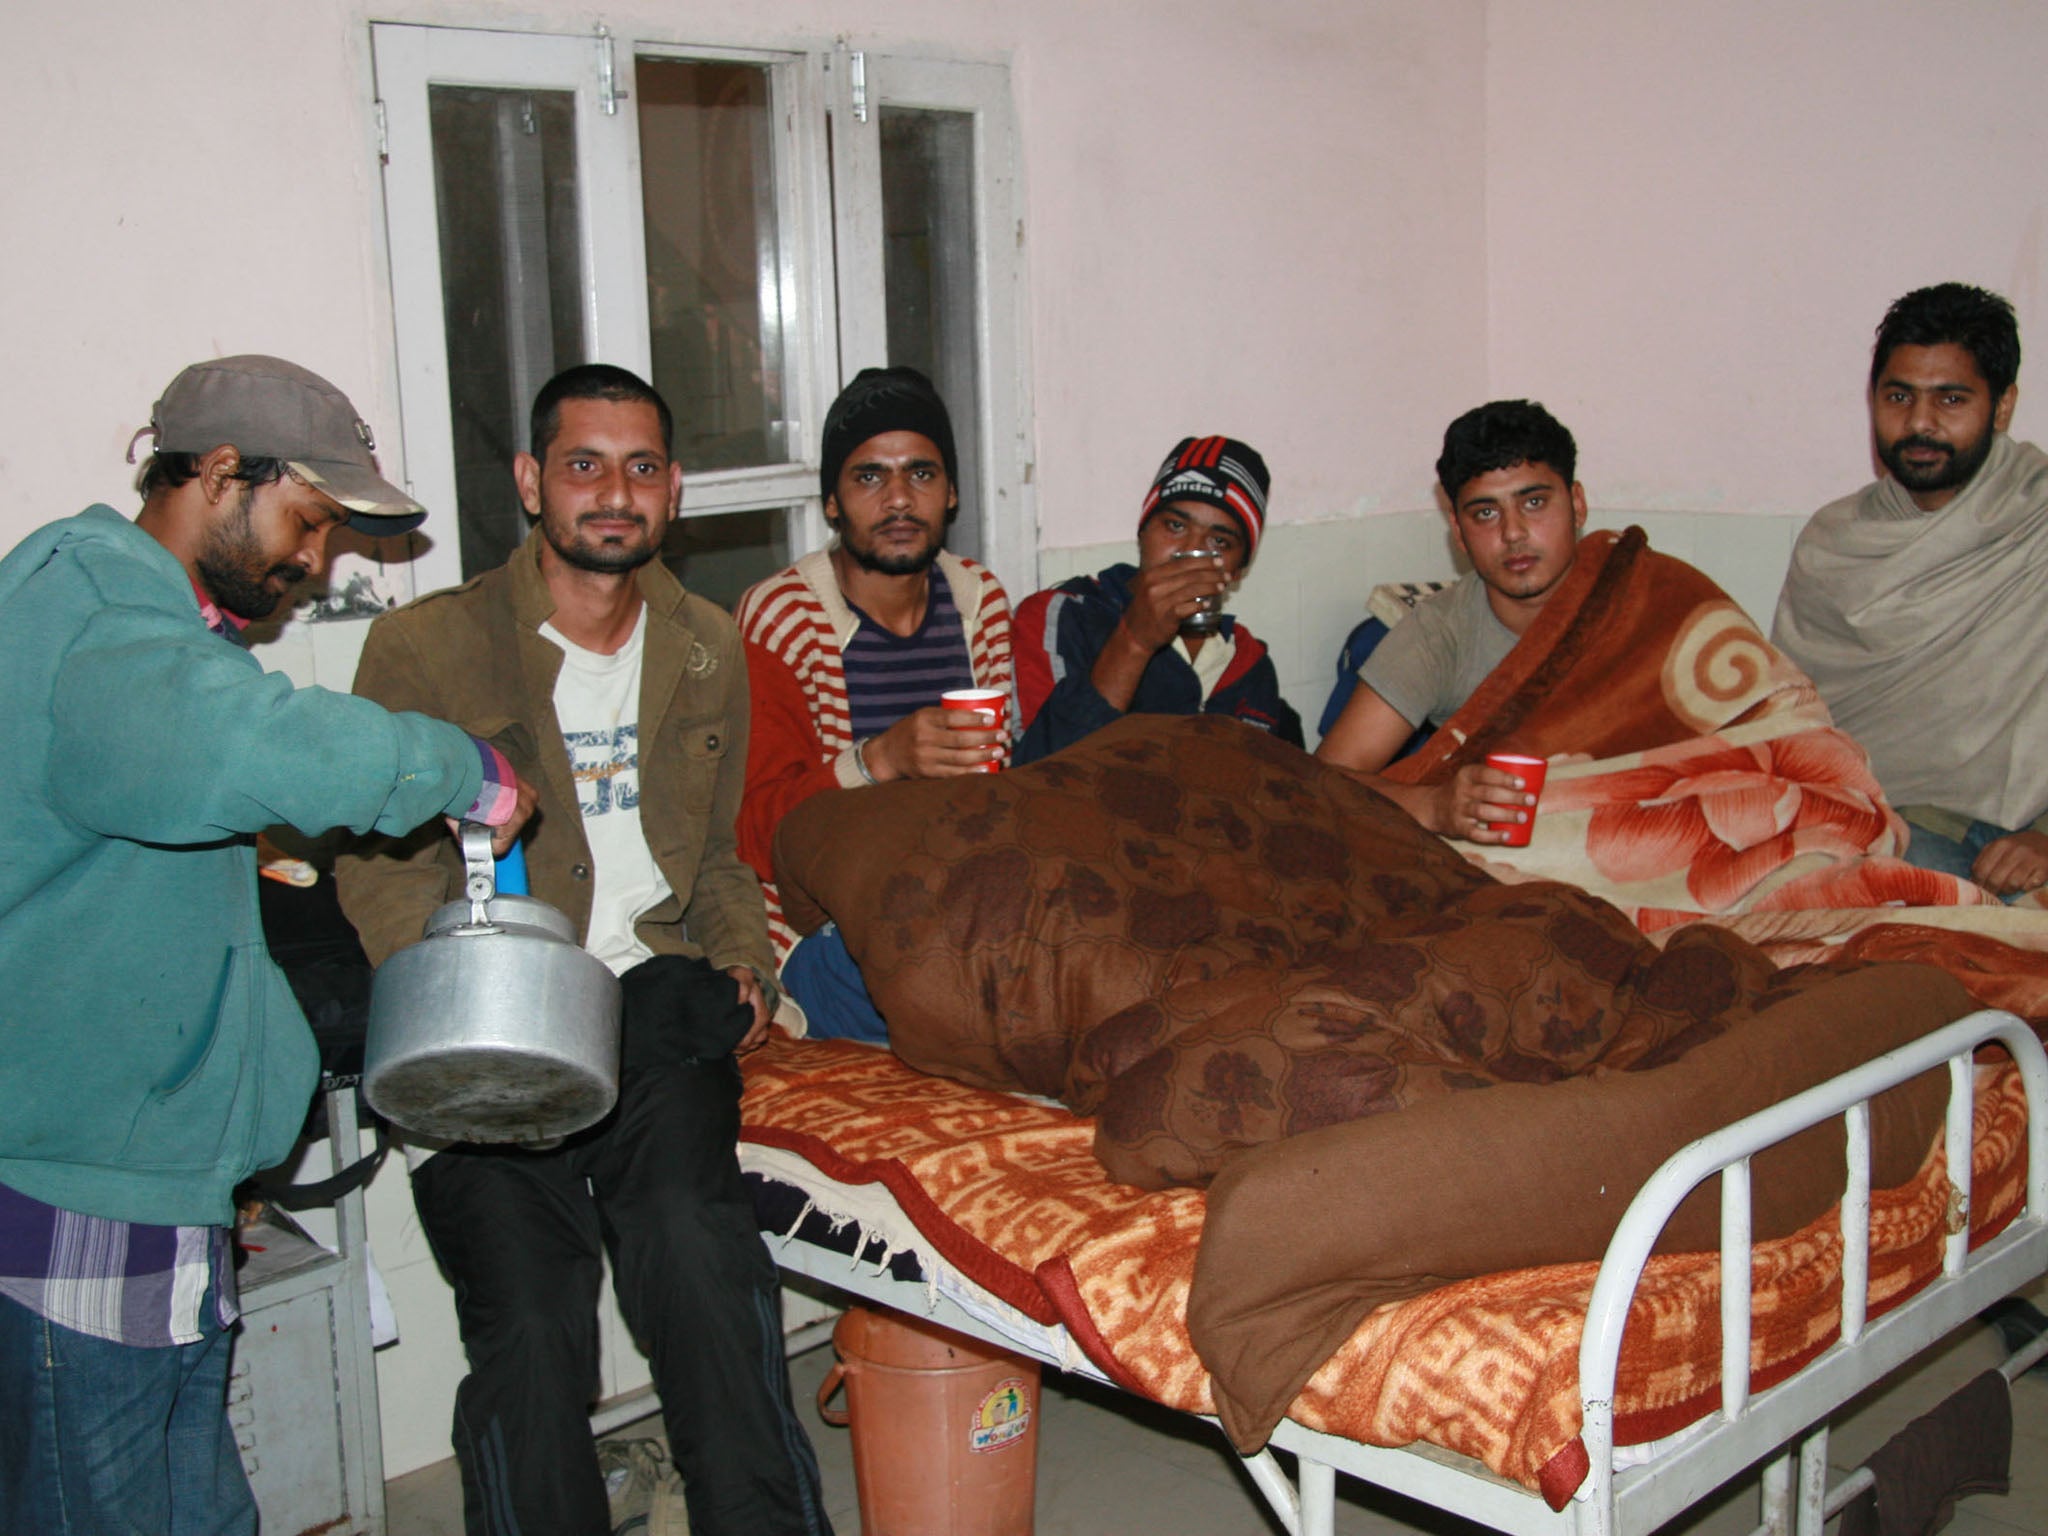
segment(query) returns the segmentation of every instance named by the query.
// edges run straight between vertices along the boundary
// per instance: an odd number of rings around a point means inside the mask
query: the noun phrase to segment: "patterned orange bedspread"
[[[1040,1322],[1064,1324],[1080,1349],[1119,1386],[1183,1411],[1211,1413],[1207,1373],[1191,1346],[1183,1319],[1206,1202],[1200,1190],[1147,1192],[1108,1181],[1092,1153],[1093,1124],[1059,1108],[919,1074],[885,1052],[840,1041],[792,1041],[779,1034],[746,1061],[742,1140],[794,1152],[840,1183],[881,1183],[937,1251],[982,1287]],[[1577,1396],[1577,1353],[1597,1265],[1586,1263],[1500,1274],[1459,1283],[1374,1312],[1295,1400],[1289,1416],[1310,1428],[1394,1448],[1424,1440],[1470,1456],[1562,1506],[1587,1472]],[[1634,1301],[1616,1396],[1616,1443],[1637,1444],[1673,1433],[1719,1405],[1718,1260],[1709,1254],[1653,1258]],[[1796,1234],[1756,1249],[1752,1363],[1757,1388],[1782,1380],[1826,1347],[1839,1333],[1840,1242],[1832,1212]],[[1938,1273],[1951,1193],[1939,1144],[1911,1184],[1872,1195],[1871,1316],[1902,1301]],[[1972,1241],[1994,1236],[2021,1207],[2025,1184],[2025,1104],[2017,1073],[2007,1063],[1977,1095]]]

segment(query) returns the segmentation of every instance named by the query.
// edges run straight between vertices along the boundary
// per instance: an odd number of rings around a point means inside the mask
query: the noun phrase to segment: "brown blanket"
[[[1614,757],[1782,715],[1825,728],[1830,723],[1810,679],[1761,635],[1742,609],[1705,575],[1686,563],[1653,552],[1640,528],[1586,535],[1574,563],[1521,640],[1450,721],[1415,754],[1386,770],[1397,781],[1423,783],[1496,750],[1589,759]],[[1867,771],[1858,789],[1876,790]]]
[[[1233,1206],[1293,1213],[1287,1242],[1240,1248],[1245,1270],[1197,1286],[1190,1317],[1231,1432],[1254,1444],[1364,1310],[1447,1278],[1525,1263],[1596,1257],[1633,1181],[1692,1136],[1968,1011],[1968,998],[1942,975],[1906,967],[1849,976],[1810,968],[1780,972],[1744,940],[1701,926],[1659,950],[1610,904],[1550,881],[1502,886],[1349,777],[1229,720],[1132,717],[1045,762],[998,776],[819,795],[786,820],[776,850],[786,909],[800,929],[835,917],[906,1062],[973,1083],[1050,1095],[1097,1119],[1097,1154],[1115,1177],[1148,1187],[1203,1181],[1250,1149],[1278,1142],[1211,1199],[1211,1226]],[[1759,1177],[1758,1233],[1780,1236],[1824,1210],[1839,1184],[1839,1154],[1819,1132]],[[1928,1143],[1941,1092],[1937,1084],[1886,1110],[1885,1181],[1910,1177]],[[1427,1106],[1428,1135],[1446,1154],[1348,1160],[1353,1136],[1372,1149]],[[1463,1112],[1475,1105],[1488,1129],[1469,1140]],[[1275,1155],[1303,1145],[1327,1150],[1306,1159]],[[1611,1167],[1610,1198],[1591,1198]],[[1248,1330],[1223,1340],[1208,1324]]]

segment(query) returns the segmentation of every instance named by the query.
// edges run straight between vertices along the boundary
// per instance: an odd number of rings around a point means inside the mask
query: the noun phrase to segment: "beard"
[[[270,564],[253,530],[252,509],[256,486],[245,485],[234,508],[207,532],[195,556],[195,567],[215,604],[245,620],[260,620],[272,614],[286,595],[268,585],[272,577],[284,583],[287,591],[306,579],[306,568],[296,563]]]
[[[614,512],[582,514],[566,530],[543,501],[540,520],[544,538],[564,563],[576,569],[603,574],[624,574],[649,563],[659,554],[659,542],[651,537],[646,521],[633,513]],[[594,519],[615,520],[629,516],[641,530],[637,541],[613,536],[584,537],[582,530],[587,522]]]
[[[918,574],[928,571],[936,561],[940,546],[939,538],[931,535],[921,549],[892,554],[880,554],[872,534],[856,537],[842,516],[834,524],[843,549],[858,567],[877,574],[899,576]],[[896,522],[910,521],[900,518],[889,521]]]
[[[1925,437],[1909,436],[1878,444],[1880,462],[1907,491],[1923,494],[1957,489],[1967,484],[1986,461],[1993,445],[1994,434],[1989,425],[1973,443],[1956,445]],[[1931,465],[1916,465],[1906,460],[1904,454],[1907,449],[1933,449],[1945,455]]]

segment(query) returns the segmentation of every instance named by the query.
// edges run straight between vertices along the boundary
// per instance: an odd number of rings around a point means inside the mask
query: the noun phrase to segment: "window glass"
[[[788,565],[793,558],[789,536],[790,509],[774,508],[680,518],[672,523],[662,546],[662,559],[688,589],[730,611],[746,588]]]
[[[635,71],[654,385],[676,412],[676,457],[691,473],[788,462],[786,347],[773,163],[770,71],[759,65],[640,56]]]
[[[527,416],[532,399],[549,376],[584,359],[573,95],[567,91],[511,90],[436,84],[429,93],[457,504],[456,517],[464,578],[502,563],[525,538],[527,521],[510,474],[513,455],[527,447]],[[446,509],[436,508],[438,528],[447,528]]]
[[[948,406],[956,439],[962,509],[948,533],[947,547],[970,556],[981,556],[981,508],[974,504],[981,481],[979,370],[973,189],[974,117],[969,112],[883,107],[879,116],[888,358],[891,364],[915,366],[931,377]]]

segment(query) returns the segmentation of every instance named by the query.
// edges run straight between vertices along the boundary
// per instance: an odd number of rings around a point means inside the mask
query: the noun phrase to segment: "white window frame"
[[[853,101],[850,52],[710,46],[675,37],[505,32],[376,21],[371,28],[382,149],[405,482],[429,511],[453,511],[456,496],[428,94],[430,84],[570,91],[575,99],[584,333],[591,356],[647,375],[651,365],[637,118],[631,104],[638,56],[748,63],[769,70],[782,303],[799,321],[785,331],[788,463],[687,474],[683,517],[786,508],[792,552],[821,548],[828,541],[817,470],[823,414],[842,384],[862,367],[886,361],[882,302],[878,106],[885,104],[972,112],[976,121],[980,485],[962,493],[981,525],[983,557],[1018,600],[1036,587],[1038,537],[1032,456],[1015,127],[1006,67],[866,53],[868,100],[864,124]],[[415,563],[416,591],[457,584],[463,577],[452,515],[428,523],[429,542]],[[621,100],[605,112],[601,82],[607,63]]]
[[[966,113],[974,119],[974,240],[977,289],[977,434],[982,456],[979,485],[962,488],[963,501],[981,518],[983,558],[1017,602],[1037,588],[1038,531],[1030,421],[1028,337],[1022,301],[1024,228],[1016,167],[1017,135],[1006,66],[852,50],[844,45],[829,61],[834,93],[833,169],[839,212],[837,235],[840,351],[844,378],[887,361],[880,171],[880,113],[884,106]],[[957,415],[965,402],[947,402]]]
[[[800,322],[785,330],[789,461],[780,464],[686,474],[683,516],[692,517],[761,509],[792,509],[791,544],[800,549],[819,547],[828,534],[817,506],[818,427],[837,389],[836,292],[830,259],[832,190],[827,179],[821,73],[814,57],[798,53],[713,47],[638,39],[620,46],[620,78],[636,80],[638,56],[752,64],[769,70],[779,257],[778,294],[785,313],[796,313]],[[649,376],[645,248],[639,189],[640,165],[636,131],[632,167],[632,244],[642,355],[636,371]]]
[[[463,579],[453,514],[457,498],[428,87],[437,84],[571,92],[578,147],[578,219],[583,329],[593,357],[644,371],[646,364],[644,257],[639,247],[637,152],[590,153],[585,147],[632,137],[632,121],[621,114],[607,115],[585,83],[597,70],[598,38],[463,30],[373,23],[372,44],[376,72],[406,488],[428,510],[427,546],[414,561],[417,590],[456,585]],[[639,304],[638,343],[616,298]]]

